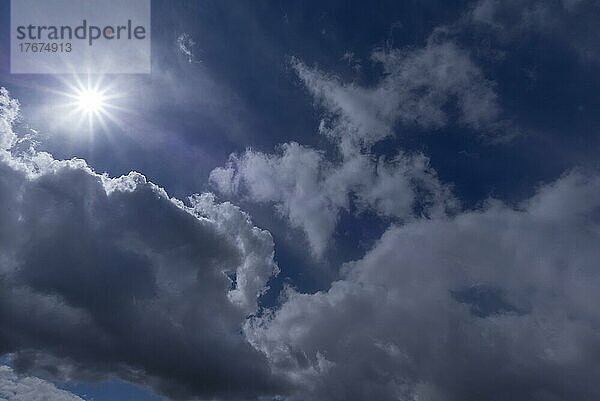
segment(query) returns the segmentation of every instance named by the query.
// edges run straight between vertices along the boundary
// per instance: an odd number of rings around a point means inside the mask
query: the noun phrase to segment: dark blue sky
[[[126,101],[132,115],[124,117],[127,135],[120,135],[118,149],[99,134],[94,139],[94,147],[89,147],[89,138],[68,138],[51,132],[43,145],[57,155],[83,157],[98,169],[114,175],[138,169],[175,195],[182,196],[203,189],[210,171],[224,161],[230,153],[250,147],[269,152],[278,144],[289,141],[312,145],[323,141],[316,133],[321,113],[290,71],[287,63],[289,56],[297,56],[309,65],[316,65],[346,79],[366,83],[376,80],[380,71],[368,61],[373,49],[384,46],[422,46],[434,27],[454,22],[469,7],[469,2],[408,1],[404,2],[383,1],[373,5],[362,2],[321,2],[309,5],[304,2],[260,2],[256,4],[186,1],[174,3],[153,1],[153,76],[122,76],[106,77],[130,87]],[[462,198],[474,204],[491,194],[504,199],[521,199],[534,182],[555,178],[567,167],[584,160],[592,162],[595,139],[598,80],[595,63],[573,57],[573,50],[561,43],[533,34],[516,43],[500,43],[489,34],[463,34],[464,46],[475,48],[483,43],[505,53],[500,61],[473,53],[487,75],[496,82],[501,103],[527,135],[504,146],[484,146],[476,137],[463,135],[459,126],[422,133],[400,128],[403,145],[416,149],[425,149],[444,180],[454,183]],[[37,109],[51,101],[51,96],[39,92],[41,87],[61,88],[62,82],[51,76],[9,75],[7,58],[2,58],[2,81],[22,103],[25,120],[42,132],[47,131],[42,115],[36,120]],[[175,41],[181,32],[189,33],[196,42],[196,54],[202,63],[190,64],[176,52]],[[341,57],[349,50],[363,62],[364,69],[357,75]],[[165,75],[177,77],[181,84],[169,93],[163,81]],[[8,1],[2,1],[2,26],[9,26]],[[8,29],[2,31],[2,48],[7,49]]]

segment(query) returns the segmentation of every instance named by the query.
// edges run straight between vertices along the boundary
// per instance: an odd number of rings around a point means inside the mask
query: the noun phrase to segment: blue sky
[[[0,348],[14,371],[49,382],[89,400],[255,399],[279,396],[291,400],[408,399],[452,400],[483,399],[545,400],[594,399],[595,356],[584,356],[598,345],[597,314],[593,311],[599,232],[598,130],[600,39],[594,27],[600,10],[593,0],[450,1],[279,1],[243,2],[152,0],[152,74],[92,76],[122,94],[113,120],[92,129],[61,119],[58,94],[74,76],[10,75],[8,57],[0,58],[0,85],[8,90],[2,102],[3,133],[0,184],[8,212],[0,214],[0,256],[7,294],[0,302]],[[52,315],[62,326],[13,317],[24,311]],[[0,30],[0,54],[9,54],[9,28]],[[10,26],[8,0],[0,1],[0,24]],[[20,152],[15,138],[27,137],[35,144],[29,153]],[[20,101],[19,118],[11,117],[9,98]],[[17,381],[11,369],[2,380]],[[579,380],[559,379],[561,371]],[[65,162],[76,157],[85,164]]]

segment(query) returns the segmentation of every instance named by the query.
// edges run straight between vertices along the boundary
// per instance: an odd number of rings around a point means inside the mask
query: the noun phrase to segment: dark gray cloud
[[[248,344],[241,333],[241,327],[247,316],[257,311],[257,297],[265,291],[267,280],[278,271],[273,259],[273,242],[269,233],[253,226],[248,216],[232,204],[216,204],[211,194],[192,196],[186,206],[136,172],[116,179],[94,173],[83,160],[60,161],[43,152],[11,149],[16,137],[11,128],[19,108],[3,90],[1,100],[0,165],[0,347],[3,353],[12,352],[14,366],[19,370],[64,379],[99,379],[112,375],[149,385],[175,398],[246,399],[281,391],[281,385],[275,384],[265,358]]]

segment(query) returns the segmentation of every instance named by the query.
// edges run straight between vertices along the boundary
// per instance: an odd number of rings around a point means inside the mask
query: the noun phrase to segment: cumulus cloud
[[[17,100],[10,97],[7,90],[3,86],[0,90],[0,150],[10,149],[16,140],[16,136],[12,130],[12,126],[18,116],[19,104]]]
[[[21,401],[83,401],[83,399],[68,392],[57,388],[53,384],[34,377],[19,376],[10,368],[6,366],[0,366],[0,400]]]
[[[15,367],[24,372],[38,372],[66,380],[80,378],[95,380],[111,375],[153,386],[158,391],[175,398],[246,399],[281,391],[281,382],[275,383],[264,357],[247,343],[240,331],[246,317],[257,312],[257,299],[266,289],[266,282],[278,271],[273,259],[273,241],[269,233],[253,226],[248,215],[232,204],[217,204],[211,194],[194,195],[186,203],[169,197],[163,189],[149,182],[138,172],[115,179],[96,173],[82,160],[56,160],[49,154],[29,149],[18,151],[10,145],[16,141],[11,125],[18,114],[18,106],[3,89],[1,93],[0,159],[0,352],[13,354]]]
[[[338,207],[323,191],[322,174],[326,168],[323,154],[295,143],[283,145],[281,155],[269,155],[249,150],[240,158],[233,155],[228,167],[215,169],[211,174],[211,180],[221,192],[233,194],[241,183],[247,188],[251,199],[260,202],[276,202],[279,212],[288,217],[292,226],[303,228],[315,254],[320,255],[324,250],[335,227]]]
[[[312,400],[419,400],[438,401],[481,400],[552,400],[597,399],[600,395],[595,383],[599,373],[596,350],[600,344],[597,288],[600,284],[597,263],[600,257],[600,178],[574,172],[541,189],[537,195],[514,208],[492,200],[483,210],[462,213],[452,218],[421,220],[390,228],[369,253],[361,260],[345,265],[342,279],[333,283],[328,291],[307,295],[288,289],[286,299],[280,307],[249,322],[245,330],[255,347],[262,350],[274,367],[297,385],[298,398]]]

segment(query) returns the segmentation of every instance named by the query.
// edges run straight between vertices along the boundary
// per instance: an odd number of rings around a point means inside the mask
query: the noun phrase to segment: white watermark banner
[[[117,73],[131,73],[146,74],[151,72],[151,7],[150,0],[11,0],[11,73],[40,73],[47,74],[80,73],[104,74]]]

